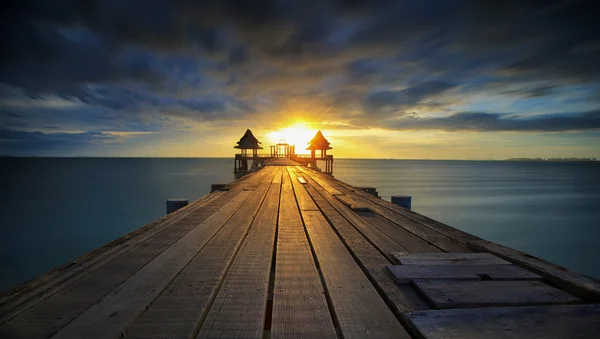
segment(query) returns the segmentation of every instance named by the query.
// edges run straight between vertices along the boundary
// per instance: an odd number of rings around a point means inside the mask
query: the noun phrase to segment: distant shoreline
[[[597,158],[510,158],[508,159],[503,160],[506,161],[511,161],[538,162],[598,162]]]

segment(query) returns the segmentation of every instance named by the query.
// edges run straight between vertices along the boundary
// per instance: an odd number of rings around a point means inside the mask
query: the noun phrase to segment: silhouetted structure
[[[327,174],[332,174],[333,170],[333,155],[327,155],[326,151],[332,149],[330,144],[324,136],[321,131],[318,131],[314,138],[310,141],[307,150],[311,150],[311,154],[296,154],[295,149],[295,145],[288,144],[284,139],[280,139],[278,143],[270,146],[270,154],[260,154],[256,151],[263,148],[258,144],[261,144],[248,128],[246,132],[242,137],[234,148],[240,149],[241,153],[235,155],[234,171],[237,178],[262,167],[268,164],[273,164],[276,159],[290,159],[287,162],[282,160],[276,163],[284,163],[288,165],[296,164],[311,167],[319,171],[322,171],[317,165],[317,160],[325,161],[325,169],[323,172]],[[252,167],[248,166],[248,160],[252,160]],[[317,156],[316,149],[322,152]],[[248,154],[248,150],[252,150],[252,154]]]
[[[258,145],[262,143],[258,141],[258,140],[253,134],[250,129],[247,129],[244,135],[240,139],[237,143],[238,145],[233,147],[241,150],[241,153],[235,156],[235,172],[248,172],[248,160],[249,158],[253,159],[253,167],[256,167],[255,162],[258,157],[257,149],[262,149],[264,148]],[[252,157],[248,157],[248,150],[252,150]]]
[[[286,157],[288,158],[292,156],[294,152],[294,145],[289,145],[291,144],[286,143],[285,139],[280,139],[278,143],[276,145],[272,145],[270,146],[271,152],[271,157],[275,158],[280,157]]]
[[[327,150],[333,149],[330,146],[330,142],[325,138],[320,130],[319,130],[313,138],[308,144],[309,145],[306,149],[311,151],[311,159],[313,159],[313,163],[316,167],[316,161],[317,159],[321,160],[325,160],[326,166],[325,173],[333,173],[333,156],[327,156]],[[316,150],[320,150],[321,152],[319,159],[316,157]]]
[[[330,144],[327,139],[323,136],[322,132],[319,130],[313,138],[309,143],[309,147],[305,148],[308,150],[311,150],[311,157],[315,159],[315,151],[320,149],[321,153],[321,158],[325,158],[327,150],[333,149],[330,146]]]

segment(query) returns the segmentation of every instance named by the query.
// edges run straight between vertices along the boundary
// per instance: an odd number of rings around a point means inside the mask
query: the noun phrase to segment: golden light
[[[313,138],[316,132],[315,130],[309,129],[307,128],[305,123],[298,123],[294,125],[267,134],[271,144],[277,144],[283,138],[288,144],[297,146],[295,150],[297,154],[307,154],[311,151],[306,150],[307,145],[309,141]]]

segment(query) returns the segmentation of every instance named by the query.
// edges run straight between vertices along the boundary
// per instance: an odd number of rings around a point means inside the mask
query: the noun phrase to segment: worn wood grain
[[[455,240],[464,244],[470,241],[482,240],[480,238],[450,226],[437,221],[415,212],[394,204],[390,202],[371,195],[347,183],[309,169],[304,170],[312,172],[333,187],[341,191],[347,190],[367,199],[376,204],[416,222],[430,229],[445,235]]]
[[[123,318],[120,325],[126,337],[139,338],[155,338],[170,337],[177,338],[193,336],[204,319],[229,267],[249,228],[271,184],[276,168],[269,167],[263,170],[262,180],[254,191],[245,191],[251,196],[236,212],[230,212],[230,217],[212,238],[204,240],[204,237],[198,237],[194,240],[199,243],[208,241],[204,247],[200,250],[176,276],[158,290],[158,295],[153,294],[152,303],[144,304],[145,312],[138,312],[135,318]],[[104,320],[105,325],[102,332],[107,333],[106,324],[112,322]],[[132,309],[131,304],[127,309]]]
[[[325,177],[331,177],[331,176],[323,174],[321,176],[317,175],[310,177],[316,182],[331,195],[341,195],[342,193],[337,189],[330,185],[326,179],[325,181]],[[301,167],[297,166],[294,170],[300,171],[305,174],[310,173],[310,174],[317,173],[316,171],[306,169],[305,167]]]
[[[282,184],[278,229],[272,319],[271,338],[337,338],[335,327],[327,303],[323,286],[312,255],[292,188],[290,177],[284,172]]]
[[[442,250],[409,232],[405,229],[375,213],[369,212],[358,212],[359,215],[365,220],[404,248],[409,252],[442,252]]]
[[[348,196],[358,206],[368,206],[371,210],[384,217],[415,235],[447,252],[474,252],[462,243],[433,229],[427,227],[415,221],[386,208],[381,205],[376,203],[362,195],[363,194],[373,199],[380,200],[363,191],[357,189],[353,191],[345,187],[341,185],[335,187],[343,194]],[[336,180],[332,178],[326,178],[329,176],[307,169],[301,169],[307,178],[307,176],[319,183],[319,181],[326,182]]]
[[[484,280],[488,279],[495,280],[539,280],[544,279],[538,275],[523,269],[515,265],[475,265],[471,266],[443,265],[390,265],[386,267],[398,283],[410,283],[415,279],[442,279],[465,280]]]
[[[438,310],[414,312],[408,315],[413,326],[421,337],[432,339],[453,339],[474,338],[507,339],[511,338],[518,339],[522,338],[539,339],[600,338],[600,305],[555,305],[547,306],[499,307],[495,308]]]
[[[344,338],[409,338],[409,336],[352,257],[320,212],[312,211],[303,211],[302,215],[323,276],[326,283],[328,293],[331,299],[340,328]]]
[[[115,337],[119,335],[127,324],[135,319],[194,256],[223,225],[251,194],[250,192],[241,192],[238,199],[235,198],[201,224],[123,283],[119,287],[93,306],[56,334],[55,338],[71,338],[77,336],[82,336],[88,338]]]
[[[364,237],[366,239],[370,242],[387,258],[391,260],[391,253],[397,251],[405,251],[405,249],[382,232],[372,226],[353,211],[342,203],[313,180],[312,176],[306,175],[306,179],[311,183],[310,188],[314,189],[318,191],[317,195],[321,197],[356,228]]]
[[[412,286],[398,286],[387,272],[386,266],[390,264],[389,260],[370,242],[345,218],[330,204],[325,199],[322,195],[326,196],[330,194],[317,185],[313,186],[309,181],[309,185],[305,186],[306,189],[318,205],[326,218],[339,235],[344,243],[351,252],[363,270],[368,276],[379,291],[388,298],[388,303],[397,317],[402,318],[405,312],[421,309],[429,309],[428,305]],[[397,244],[397,248],[401,248]]]
[[[204,221],[226,203],[241,194],[239,189],[225,193],[220,197],[210,202],[196,213],[192,213],[180,220],[172,227],[165,229],[156,236],[152,237],[86,275],[23,312],[0,326],[0,333],[9,328],[20,328],[26,332],[33,328],[40,337],[48,337],[66,325],[95,303],[114,289],[121,283],[183,237],[200,223]],[[70,306],[60,308],[61,311],[53,311],[49,305],[56,305],[62,302],[66,303]],[[241,187],[247,187],[254,179],[248,179]],[[32,335],[23,335],[27,337],[35,337]]]
[[[469,246],[477,250],[482,251],[489,252],[494,254],[540,275],[541,275],[551,283],[565,290],[586,300],[593,301],[600,301],[600,281],[583,275],[527,254],[510,248],[484,240],[469,242]]]
[[[565,292],[538,281],[463,281],[441,280],[413,280],[413,284],[425,295],[435,308],[462,308],[475,307],[498,306],[539,305],[579,302],[579,299]]]
[[[205,207],[208,203],[224,194],[224,192],[214,192],[208,194],[185,207],[145,225],[73,260],[70,262],[40,276],[35,278],[31,281],[20,285],[0,296],[0,323],[4,322],[36,303],[42,301],[66,286],[72,283],[82,276],[94,270],[146,240],[173,225],[183,218],[197,211],[201,207]],[[227,186],[235,187],[246,182],[252,176],[247,176],[231,183]],[[230,193],[229,197],[234,196]]]
[[[485,265],[511,265],[511,263],[489,253],[404,253],[396,252],[392,254],[396,263],[404,265],[445,265],[462,266]]]
[[[197,338],[262,338],[265,321],[269,281],[280,196],[280,178],[278,183],[273,182],[253,224],[218,293],[198,334]],[[281,168],[276,175],[281,176]]]
[[[302,185],[297,179],[297,173],[293,169],[293,167],[287,167],[287,171],[289,176],[290,176],[292,185],[298,193],[296,197],[297,204],[301,211],[317,211],[319,210],[317,206],[312,199],[305,191],[300,189]]]

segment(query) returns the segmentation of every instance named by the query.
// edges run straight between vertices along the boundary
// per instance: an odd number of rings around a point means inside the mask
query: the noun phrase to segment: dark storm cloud
[[[385,126],[397,130],[432,130],[455,131],[500,132],[498,131],[513,132],[556,132],[586,130],[596,130],[600,129],[600,110],[581,113],[561,114],[550,114],[531,117],[525,117],[509,114],[502,114],[467,112],[457,113],[446,117],[432,118],[405,118],[391,122]]]

